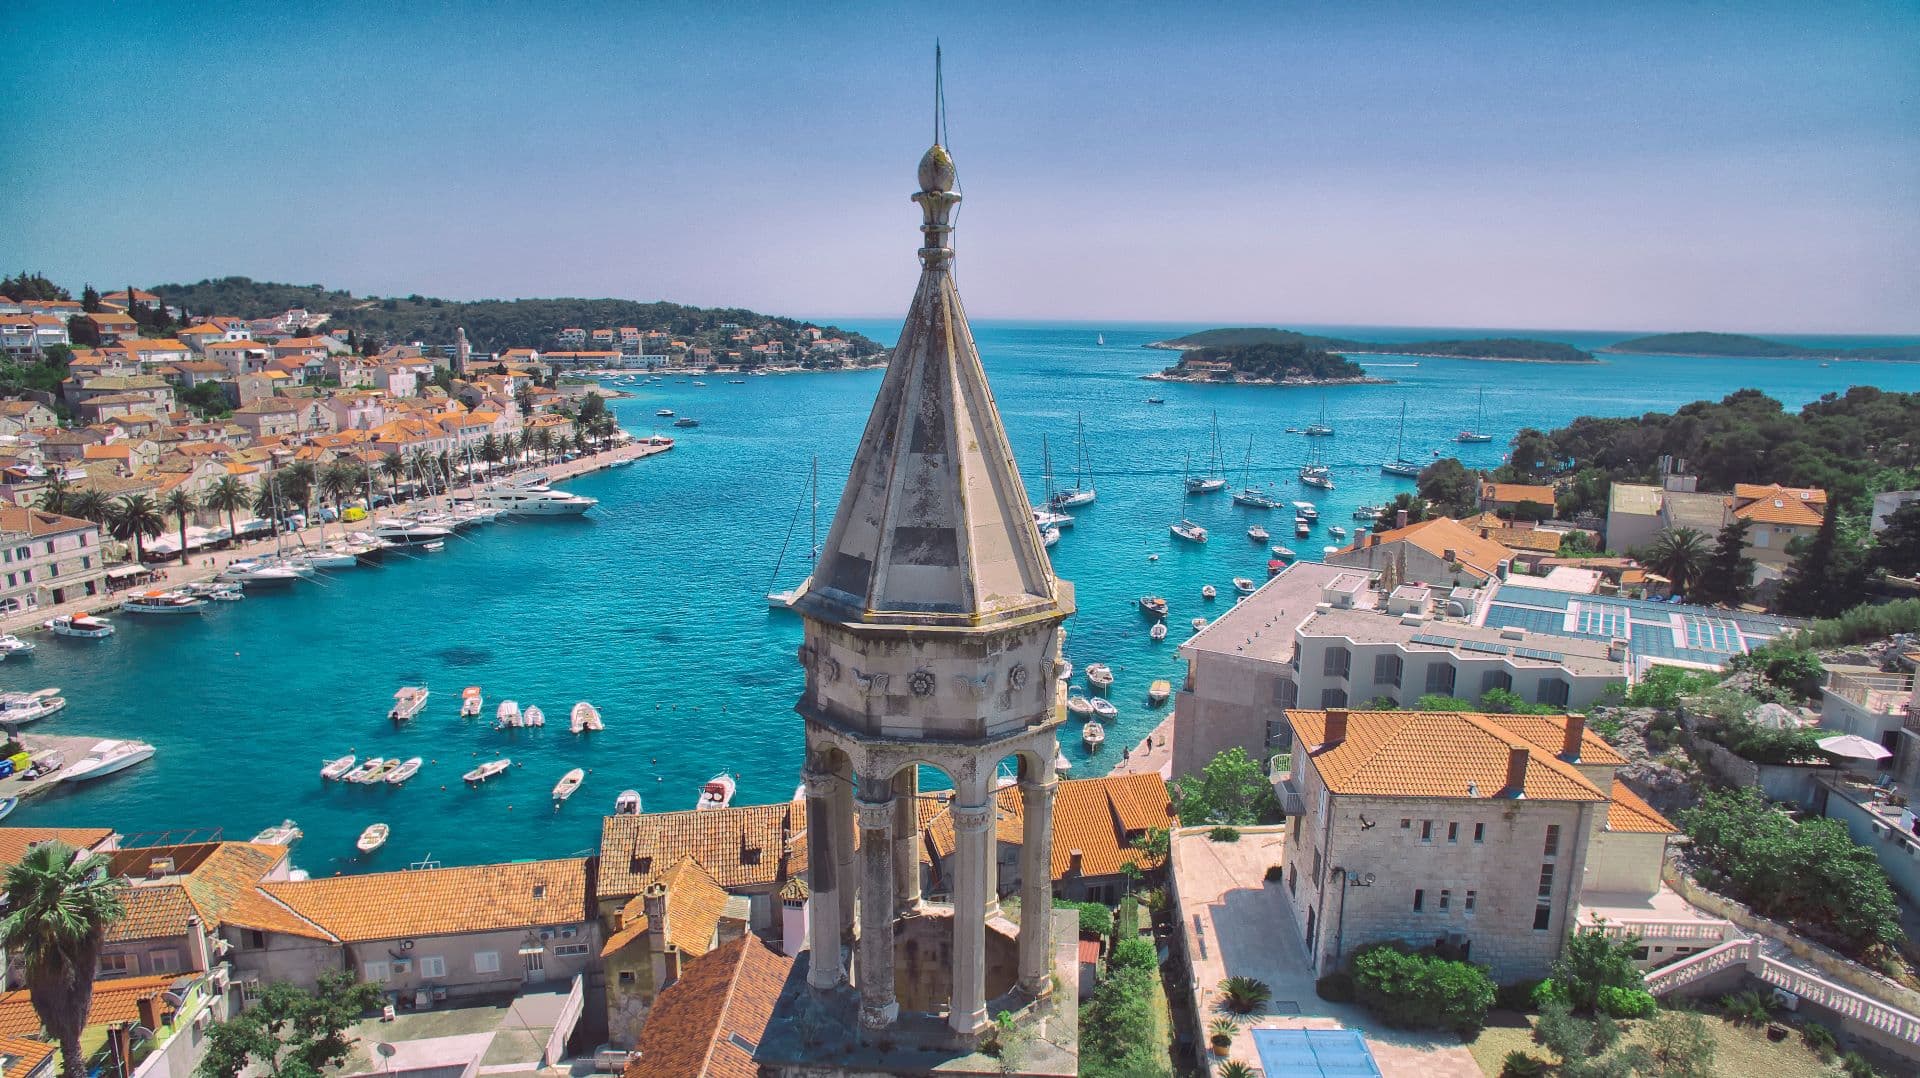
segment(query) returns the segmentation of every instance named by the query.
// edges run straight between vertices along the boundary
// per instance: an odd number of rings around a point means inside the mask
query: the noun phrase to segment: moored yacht
[[[1193,543],[1206,543],[1208,534],[1207,530],[1200,525],[1188,519],[1183,518],[1169,526],[1170,532],[1176,537]]]
[[[114,634],[114,626],[108,621],[82,612],[69,615],[58,616],[43,623],[43,627],[57,635],[79,638],[101,639]]]
[[[60,776],[65,781],[88,781],[118,772],[152,757],[156,751],[153,745],[135,740],[104,740],[96,743],[84,758],[66,768]]]
[[[393,547],[420,547],[443,542],[453,534],[451,528],[404,518],[386,518],[376,522],[368,533]]]
[[[49,688],[31,692],[10,692],[0,693],[0,723],[17,724],[34,721],[62,710],[68,702],[59,694],[59,688]]]
[[[543,483],[530,485],[508,485],[485,488],[469,496],[473,504],[490,509],[498,510],[500,515],[511,517],[560,516],[582,514],[597,504],[597,499],[555,490]]]
[[[119,609],[123,613],[169,615],[203,613],[210,605],[207,598],[178,591],[147,591],[127,596],[122,602]]]
[[[250,558],[233,562],[218,574],[218,579],[242,584],[254,588],[290,586],[305,575],[292,566],[266,558]]]
[[[28,656],[36,650],[37,645],[11,634],[0,635],[0,659],[10,656]]]
[[[698,810],[722,809],[728,807],[736,791],[736,781],[729,773],[721,772],[703,785],[697,805]]]

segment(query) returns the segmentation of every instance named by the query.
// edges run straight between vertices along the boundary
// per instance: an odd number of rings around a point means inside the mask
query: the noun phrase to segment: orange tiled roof
[[[0,1056],[4,1056],[8,1062],[2,1078],[25,1078],[46,1063],[54,1053],[55,1047],[52,1043],[18,1036],[0,1036]]]
[[[327,934],[260,894],[260,882],[288,857],[285,846],[240,842],[221,842],[211,846],[181,847],[176,854],[187,871],[152,884],[135,881],[126,894],[127,916],[110,928],[108,938],[114,941],[183,936],[188,917],[197,917],[211,931],[225,925],[274,931],[313,938],[327,938]],[[115,870],[139,873],[149,862],[128,851],[119,855],[130,863]],[[164,855],[167,851],[157,848],[143,853]]]
[[[1819,527],[1824,519],[1822,511],[1809,502],[1801,499],[1790,493],[1777,493],[1749,502],[1735,509],[1734,514],[1738,518],[1771,524]]]
[[[631,897],[686,856],[693,856],[720,887],[730,890],[775,885],[780,879],[805,871],[804,847],[795,842],[790,849],[783,849],[783,840],[793,841],[805,827],[804,820],[792,802],[766,805],[738,806],[720,810],[671,812],[608,817],[603,821],[597,895],[602,899]]]
[[[1778,496],[1790,496],[1797,500],[1824,507],[1828,499],[1826,491],[1818,488],[1794,488],[1776,484],[1754,484],[1736,483],[1733,494],[1737,500],[1754,500]]]
[[[659,879],[667,889],[668,941],[689,958],[705,955],[711,947],[729,896],[691,856],[686,856]],[[645,934],[651,925],[644,912],[644,898],[636,895],[621,911],[621,928],[608,939],[602,950],[602,957],[614,954]]]
[[[588,920],[586,860],[571,859],[383,873],[262,884],[262,890],[282,905],[346,943],[578,923]]]
[[[680,978],[660,994],[649,1014],[638,1041],[639,1056],[629,1064],[623,1078],[757,1078],[759,1071],[751,1056],[765,1034],[793,962],[748,933],[685,967]]]
[[[1405,527],[1378,533],[1376,546],[1404,540],[1436,557],[1445,557],[1447,550],[1452,550],[1457,561],[1484,576],[1493,576],[1500,562],[1509,561],[1515,556],[1515,552],[1497,541],[1485,537],[1450,518],[1439,517],[1411,524]],[[1344,554],[1360,548],[1357,542],[1338,552]]]
[[[1157,773],[1060,781],[1055,796],[1050,868],[1054,879],[1064,879],[1070,870],[1073,850],[1081,851],[1081,876],[1106,876],[1118,874],[1125,863],[1138,863],[1142,854],[1130,846],[1133,837],[1146,831],[1172,827],[1174,820],[1167,788]],[[996,841],[1015,846],[1024,844],[1022,798],[1016,784],[997,790]],[[957,846],[948,805],[943,801],[939,813],[924,824],[928,845],[940,857],[949,856]]]
[[[1490,482],[1482,482],[1481,497],[1499,504],[1517,504],[1524,501],[1531,501],[1549,508],[1556,504],[1554,487],[1547,485]]]
[[[0,508],[0,533],[24,533],[31,537],[59,534],[79,530],[98,529],[99,525],[82,519],[30,508],[6,506]]]
[[[138,1001],[165,993],[182,973],[154,975],[96,980],[86,1023],[87,1027],[138,1020]],[[33,1008],[26,988],[0,994],[0,1036],[17,1036],[41,1033],[41,1023]]]
[[[144,885],[129,888],[123,898],[125,914],[110,926],[105,937],[108,942],[163,938],[180,936],[186,933],[186,922],[197,914],[184,886],[174,883]]]
[[[1607,829],[1615,832],[1677,834],[1679,829],[1621,781],[1616,778],[1610,788],[1611,801],[1606,822]]]
[[[1529,753],[1523,792],[1526,799],[1552,801],[1604,801],[1609,799],[1575,768],[1557,758],[1553,752],[1496,721],[1512,717],[1474,713],[1399,711],[1349,711],[1346,739],[1325,746],[1326,711],[1292,710],[1286,712],[1302,746],[1316,746],[1306,753],[1329,790],[1336,794],[1436,798],[1495,798],[1503,795],[1511,748],[1523,748]]]
[[[1562,716],[1506,714],[1488,714],[1483,717],[1550,753],[1559,753],[1563,747],[1566,718]],[[1584,728],[1579,761],[1584,764],[1623,766],[1629,761],[1591,728]]]
[[[113,835],[112,829],[106,828],[5,827],[0,829],[0,867],[10,866],[19,862],[30,847],[49,841],[61,841],[83,850],[98,845]]]

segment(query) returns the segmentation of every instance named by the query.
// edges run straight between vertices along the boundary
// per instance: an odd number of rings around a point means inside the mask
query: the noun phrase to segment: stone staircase
[[[1920,1017],[1834,983],[1765,953],[1762,941],[1757,938],[1737,938],[1689,956],[1646,975],[1647,990],[1659,997],[1712,975],[1734,967],[1743,967],[1749,975],[1767,985],[1786,991],[1909,1046],[1920,1046]]]

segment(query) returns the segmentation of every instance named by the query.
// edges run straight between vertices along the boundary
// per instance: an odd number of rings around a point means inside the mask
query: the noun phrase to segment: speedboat
[[[722,772],[703,785],[696,808],[701,810],[728,808],[736,789],[736,781],[730,774]]]
[[[430,694],[427,686],[404,686],[394,693],[394,704],[387,717],[394,722],[402,722],[412,719],[423,709]]]
[[[1206,600],[1211,600],[1217,597],[1217,590],[1214,585],[1208,584],[1201,589],[1202,598]]]
[[[1194,543],[1205,543],[1207,539],[1207,529],[1190,520],[1184,518],[1168,526],[1170,531],[1175,537]]]
[[[583,769],[576,767],[565,773],[552,790],[552,798],[556,804],[564,802],[574,794],[583,782],[585,773]]]
[[[84,758],[66,768],[61,776],[64,781],[88,781],[112,774],[151,758],[156,751],[153,745],[135,740],[104,740],[96,743]]]
[[[1270,534],[1267,529],[1257,524],[1247,528],[1247,533],[1250,540],[1257,544],[1264,544],[1269,540]]]
[[[11,656],[24,656],[29,655],[36,650],[37,645],[11,634],[0,635],[0,659]]]
[[[599,712],[588,701],[580,701],[573,706],[570,717],[572,732],[596,731],[604,728]]]
[[[463,775],[464,780],[470,783],[481,783],[508,770],[512,764],[508,757],[497,760],[485,762]]]
[[[1089,698],[1076,694],[1071,694],[1067,697],[1066,704],[1067,710],[1076,717],[1087,717],[1092,715],[1092,707]]]
[[[1153,404],[1165,404],[1165,399],[1160,397],[1147,397],[1144,403]]]
[[[512,700],[503,700],[496,709],[496,728],[508,728],[522,726],[522,718],[518,703]]]
[[[1232,582],[1236,592],[1242,596],[1252,595],[1258,586],[1251,578],[1237,577]]]
[[[1084,742],[1090,751],[1096,751],[1103,745],[1105,738],[1105,729],[1098,721],[1089,721],[1083,725],[1082,732]]]
[[[1295,525],[1295,531],[1298,538],[1305,538],[1309,535],[1311,528],[1311,523],[1304,518],[1296,518]]]
[[[1141,611],[1151,617],[1158,618],[1164,618],[1168,610],[1168,604],[1164,598],[1156,596],[1143,596],[1137,601]]]
[[[207,598],[178,591],[147,591],[129,596],[123,600],[119,608],[122,613],[157,614],[202,614],[210,604]]]
[[[43,623],[43,627],[58,635],[79,638],[101,639],[113,634],[115,628],[107,620],[94,617],[85,613],[58,616]]]
[[[1062,657],[1056,661],[1056,678],[1061,682],[1066,683],[1071,681],[1074,667],[1071,661]]]
[[[692,428],[700,426],[700,420],[691,417],[681,417],[676,419],[673,425],[678,428]]]
[[[389,837],[390,829],[386,823],[376,823],[365,829],[357,840],[356,845],[360,852],[364,854],[374,852],[383,846]]]
[[[38,720],[62,710],[68,702],[59,695],[59,688],[47,688],[31,692],[10,692],[0,693],[0,723],[19,724]]]
[[[1110,667],[1103,663],[1091,663],[1086,668],[1086,677],[1090,687],[1103,692],[1114,683],[1114,675]]]
[[[482,713],[483,705],[483,698],[480,686],[469,686],[463,689],[459,713],[462,718],[478,717]]]
[[[305,575],[292,566],[261,558],[250,558],[233,562],[218,574],[217,580],[238,583],[256,588],[279,586],[289,586]]]
[[[442,543],[453,534],[452,529],[441,525],[403,518],[387,518],[377,521],[369,530],[369,534],[393,547],[425,547],[435,543]]]
[[[290,846],[304,835],[293,819],[283,819],[281,824],[264,829],[255,835],[251,842],[257,844]]]
[[[349,754],[334,759],[325,763],[320,771],[320,776],[323,780],[336,781],[345,778],[353,769],[356,762],[356,755]]]
[[[1297,516],[1311,522],[1317,521],[1319,516],[1315,503],[1304,501],[1296,501],[1291,504]]]
[[[1094,717],[1101,721],[1110,721],[1117,717],[1117,707],[1109,701],[1100,697],[1091,697],[1089,701]]]
[[[1291,549],[1282,545],[1277,544],[1270,547],[1271,554],[1276,558],[1287,561],[1291,561],[1297,558],[1297,554]]]
[[[1328,533],[1331,538],[1343,539],[1348,535],[1346,527],[1337,525],[1333,525],[1328,528]]]
[[[522,711],[522,724],[529,727],[544,727],[544,714],[538,706],[529,706]]]
[[[597,504],[597,499],[555,490],[544,483],[525,485],[509,485],[486,488],[470,496],[474,504],[497,510],[502,515],[513,518],[543,516],[574,516],[582,514]]]
[[[1164,640],[1169,635],[1165,622],[1156,622],[1149,628],[1149,635],[1150,639],[1156,642]]]
[[[408,759],[386,773],[382,777],[386,783],[394,785],[401,785],[418,773],[424,762],[422,757],[417,756]]]
[[[666,408],[662,408],[657,410],[655,414],[657,417],[670,418],[674,416],[675,412],[671,409]]]
[[[1166,679],[1156,679],[1150,685],[1147,694],[1148,706],[1157,707],[1163,705],[1170,696],[1171,690],[1170,682]]]
[[[637,790],[630,789],[621,792],[616,799],[614,809],[614,816],[641,814],[642,798]]]

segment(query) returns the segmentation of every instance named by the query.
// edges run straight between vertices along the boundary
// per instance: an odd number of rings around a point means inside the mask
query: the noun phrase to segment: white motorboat
[[[353,767],[342,776],[343,781],[356,784],[364,784],[371,780],[373,776],[384,769],[386,761],[382,758],[376,756],[368,758],[357,767]]]
[[[656,411],[655,416],[663,418],[672,418],[676,413],[671,409],[665,408],[661,408]]]
[[[48,688],[30,692],[0,692],[0,723],[15,725],[35,721],[62,710],[67,704],[66,699],[58,695],[59,688]]]
[[[343,779],[353,770],[357,757],[351,753],[326,762],[320,771],[320,776],[323,780],[336,781]]]
[[[1157,679],[1150,683],[1147,695],[1149,706],[1156,707],[1163,705],[1171,695],[1171,683],[1166,679]]]
[[[638,791],[630,789],[621,792],[616,799],[614,807],[614,815],[639,815],[642,807],[642,798]]]
[[[1072,527],[1076,520],[1069,515],[1042,509],[1034,510],[1033,516],[1036,526],[1041,529],[1054,528],[1063,530]]]
[[[1256,524],[1251,526],[1247,529],[1247,533],[1250,540],[1257,544],[1265,544],[1270,538],[1270,534],[1268,530],[1261,526]]]
[[[179,591],[162,591],[156,590],[130,595],[123,599],[119,608],[122,613],[168,615],[203,613],[210,605],[208,598]]]
[[[1208,625],[1207,618],[1195,616],[1190,623],[1191,627],[1196,633]]]
[[[1207,530],[1202,526],[1188,519],[1184,518],[1168,526],[1170,531],[1175,537],[1194,543],[1206,543],[1208,535]]]
[[[417,756],[408,759],[386,773],[382,777],[386,783],[394,785],[401,785],[418,773],[425,760],[421,757]]]
[[[1092,706],[1089,698],[1076,694],[1070,694],[1066,701],[1066,708],[1073,716],[1084,718],[1092,715]]]
[[[386,518],[375,522],[368,534],[396,548],[425,547],[435,543],[442,543],[454,533],[452,529],[441,525],[402,518]]]
[[[376,823],[365,829],[356,841],[356,845],[359,851],[364,854],[375,852],[385,844],[388,839],[390,832],[389,824],[381,823]]]
[[[179,590],[184,594],[202,597],[215,602],[235,602],[244,599],[243,585],[236,581],[216,581],[186,583]]]
[[[1101,721],[1111,721],[1117,717],[1117,707],[1105,698],[1092,696],[1089,700],[1094,717]]]
[[[1285,561],[1291,561],[1297,558],[1296,552],[1286,546],[1276,544],[1270,548],[1270,553],[1276,558]]]
[[[1304,518],[1297,517],[1295,523],[1295,533],[1298,538],[1307,538],[1311,529],[1311,523]]]
[[[1254,580],[1244,577],[1236,577],[1232,582],[1236,592],[1242,596],[1250,596],[1256,591],[1258,586]]]
[[[394,706],[389,711],[388,718],[395,722],[403,722],[413,719],[424,707],[430,695],[428,686],[403,686],[394,693]]]
[[[1083,741],[1090,751],[1098,750],[1103,744],[1105,739],[1105,729],[1098,721],[1089,721],[1082,726]]]
[[[360,561],[355,552],[342,546],[336,549],[332,544],[327,547],[291,554],[287,560],[294,566],[303,566],[314,569],[326,569],[330,570],[359,567]]]
[[[1156,596],[1143,596],[1138,601],[1138,605],[1141,611],[1148,616],[1156,619],[1163,618],[1167,615],[1168,609],[1167,601],[1162,597]]]
[[[292,566],[267,559],[250,558],[232,562],[217,575],[218,580],[237,583],[256,588],[283,586],[289,586],[305,576]]]
[[[496,728],[510,728],[522,725],[522,716],[517,702],[512,700],[503,700],[496,709]]]
[[[1376,520],[1380,511],[1380,507],[1369,505],[1362,505],[1355,508],[1351,515],[1352,520],[1363,522],[1371,522]]]
[[[459,713],[461,718],[469,718],[478,717],[483,711],[483,698],[481,688],[477,686],[469,686],[463,689]]]
[[[1206,600],[1212,600],[1216,598],[1217,594],[1217,590],[1215,586],[1211,584],[1206,584],[1201,590],[1202,598]]]
[[[1333,525],[1328,527],[1328,533],[1330,537],[1338,539],[1343,539],[1347,537],[1348,533],[1345,527],[1338,525]]]
[[[37,645],[11,634],[2,634],[0,638],[0,659],[11,656],[28,656],[36,650]]]
[[[1055,527],[1049,527],[1040,531],[1043,547],[1047,548],[1051,548],[1059,542],[1061,535],[1059,528]]]
[[[1086,668],[1086,678],[1090,687],[1096,690],[1103,691],[1110,687],[1114,682],[1114,675],[1110,667],[1103,663],[1091,663]]]
[[[293,820],[289,818],[284,820],[278,825],[269,827],[256,834],[252,841],[256,844],[290,846],[303,837],[303,832]]]
[[[1319,516],[1317,507],[1314,503],[1305,501],[1296,501],[1291,504],[1297,516],[1310,522],[1317,521]]]
[[[700,810],[719,809],[728,807],[736,789],[736,781],[730,774],[722,772],[706,782],[702,787],[696,808]]]
[[[120,771],[151,758],[155,752],[154,746],[137,740],[104,740],[96,743],[84,758],[66,768],[61,775],[62,780],[75,782],[94,780]]]
[[[693,428],[700,426],[700,421],[692,417],[687,417],[683,416],[675,420],[674,426],[680,428]]]
[[[113,635],[115,629],[109,621],[83,613],[56,617],[44,623],[42,627],[57,635],[77,638],[100,639]]]
[[[510,768],[511,762],[509,758],[502,758],[498,760],[485,762],[463,775],[464,780],[470,783],[481,783],[506,771]]]
[[[1149,628],[1149,635],[1150,639],[1156,642],[1165,640],[1168,634],[1167,628],[1164,622],[1156,622]]]
[[[570,718],[572,732],[577,733],[602,730],[604,726],[599,711],[588,701],[580,701],[572,707]]]
[[[522,711],[522,724],[529,727],[544,727],[544,714],[538,706],[529,706]]]
[[[1056,679],[1064,683],[1071,681],[1074,669],[1072,662],[1063,657],[1057,660],[1056,671]]]
[[[461,499],[482,507],[499,511],[500,515],[515,518],[549,516],[578,516],[598,504],[597,499],[556,490],[544,484],[490,486]]]
[[[578,789],[584,780],[585,773],[583,769],[576,767],[565,773],[552,790],[552,798],[556,805],[569,799]]]

